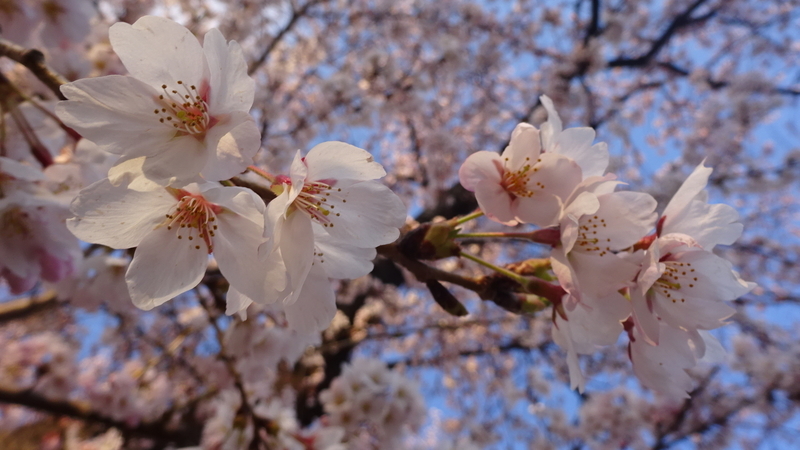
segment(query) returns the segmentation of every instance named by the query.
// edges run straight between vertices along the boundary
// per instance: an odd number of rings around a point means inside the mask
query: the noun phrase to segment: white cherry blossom
[[[474,192],[481,210],[490,218],[506,225],[515,225],[519,222],[530,223],[543,227],[554,225],[557,221],[564,201],[581,180],[581,170],[576,162],[564,156],[553,153],[541,153],[540,132],[528,123],[520,123],[514,129],[509,144],[501,155],[488,151],[479,151],[469,156],[459,170],[459,178],[462,186],[469,191]]]
[[[259,259],[257,250],[263,240],[263,201],[248,190],[236,187],[224,187],[211,183],[200,185],[190,184],[182,189],[160,188],[149,191],[135,191],[123,186],[114,186],[106,179],[87,187],[73,203],[72,210],[76,217],[68,221],[69,229],[82,240],[120,249],[138,247],[126,275],[130,296],[136,306],[143,309],[151,309],[197,285],[205,273],[208,263],[208,255],[213,253],[221,271],[232,287],[254,299],[272,297],[284,287],[283,273],[275,264]]]
[[[756,284],[743,281],[733,270],[729,262],[702,248],[688,236],[679,234],[669,234],[659,238],[648,248],[648,261],[637,278],[637,285],[630,291],[636,325],[644,338],[652,344],[659,344],[660,323],[687,330],[708,330],[720,327],[735,311],[726,301],[735,300],[753,289]]]
[[[122,156],[108,173],[113,185],[128,181],[140,171],[149,179],[161,185],[182,185],[203,180],[214,181],[228,178],[244,170],[260,146],[260,134],[249,112],[254,96],[254,81],[246,74],[246,64],[240,46],[234,41],[227,43],[219,31],[214,28],[206,33],[202,47],[188,29],[168,19],[146,16],[132,24],[118,23],[111,27],[109,36],[113,47],[131,76],[113,75],[76,81],[62,86],[62,92],[69,100],[57,104],[56,113],[68,125],[104,150]]]
[[[385,171],[368,152],[341,142],[327,142],[314,146],[304,158],[297,153],[291,167],[290,177],[280,176],[273,185],[274,190],[283,192],[270,202],[266,210],[265,235],[270,239],[261,249],[270,258],[279,258],[285,266],[289,282],[285,304],[291,308],[304,290],[321,288],[322,271],[314,268],[313,284],[305,285],[320,250],[326,255],[337,257],[336,252],[326,251],[327,241],[317,242],[314,226],[320,226],[330,237],[333,247],[338,246],[343,249],[373,249],[379,245],[390,243],[399,237],[399,229],[406,219],[406,209],[399,197],[386,187],[374,180],[385,175]],[[329,278],[351,277],[353,269],[361,275],[364,264],[359,262],[353,266],[345,265],[324,271]],[[326,294],[325,303],[331,303]]]
[[[649,194],[627,191],[613,192],[618,183],[612,174],[604,177],[591,177],[581,182],[569,198],[560,219],[561,244],[552,250],[550,257],[553,270],[562,286],[570,294],[566,306],[570,310],[587,294],[600,299],[632,283],[638,272],[641,252],[632,254],[621,250],[630,248],[654,227],[656,201]]]

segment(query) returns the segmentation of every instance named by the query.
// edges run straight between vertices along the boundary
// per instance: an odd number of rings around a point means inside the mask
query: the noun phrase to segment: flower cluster
[[[426,415],[426,410],[423,399],[416,384],[396,372],[392,371],[382,361],[371,359],[358,359],[351,364],[345,365],[341,375],[332,382],[330,388],[320,393],[320,400],[332,424],[343,427],[350,436],[362,427],[368,427],[380,435],[387,448],[393,448],[390,443],[399,441],[406,425],[416,430],[423,425]]]
[[[594,353],[599,347],[614,344],[624,330],[630,338],[629,353],[636,375],[644,385],[680,398],[692,388],[691,380],[685,371],[701,360],[718,353],[719,345],[708,331],[719,327],[735,312],[726,302],[748,293],[755,285],[741,280],[728,262],[711,252],[717,244],[732,244],[743,231],[736,212],[731,206],[708,204],[704,189],[712,170],[700,164],[658,217],[655,199],[645,193],[615,190],[620,183],[613,174],[605,174],[609,156],[604,143],[593,144],[595,133],[592,128],[564,128],[550,98],[540,98],[550,117],[539,130],[527,123],[517,125],[502,156],[491,152],[477,152],[466,159],[459,173],[463,187],[474,192],[482,211],[491,219],[506,225],[532,224],[553,230],[549,262],[562,293],[548,298],[555,305],[553,339],[566,350],[572,387],[583,391],[585,383],[577,355]]]
[[[243,313],[251,303],[283,303],[290,327],[307,334],[326,329],[336,310],[330,279],[356,278],[371,272],[376,246],[394,241],[406,217],[405,206],[395,194],[376,181],[386,173],[367,151],[339,142],[326,142],[315,147],[304,157],[298,152],[288,176],[274,176],[258,171],[268,179],[277,197],[267,205],[252,190],[231,185],[228,179],[249,169],[262,138],[249,111],[254,99],[254,82],[247,74],[245,59],[237,42],[227,42],[216,28],[205,34],[202,47],[187,29],[167,19],[145,16],[132,25],[119,23],[110,28],[110,42],[131,75],[78,80],[61,88],[68,100],[57,104],[56,111],[61,120],[103,151],[119,156],[105,178],[82,190],[71,206],[74,217],[68,221],[69,230],[80,239],[118,249],[137,248],[125,277],[130,297],[137,307],[149,310],[197,286],[206,273],[211,255],[229,284],[227,313]]]

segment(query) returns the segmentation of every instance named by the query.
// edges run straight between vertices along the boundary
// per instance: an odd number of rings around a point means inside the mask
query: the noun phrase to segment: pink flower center
[[[166,84],[162,85],[163,94],[157,98],[162,107],[153,110],[160,122],[172,127],[181,135],[191,135],[199,139],[203,139],[207,130],[217,123],[217,120],[209,115],[207,102],[208,92],[200,93],[195,85],[188,86],[181,81],[177,81],[178,89],[170,89]]]
[[[690,263],[671,260],[662,261],[666,266],[665,270],[659,279],[653,284],[653,289],[657,292],[661,293],[674,303],[681,302],[685,302],[683,295],[687,290],[694,288],[698,281],[697,273]]]
[[[213,250],[213,238],[218,227],[215,223],[217,214],[222,211],[222,207],[207,201],[202,195],[194,194],[178,189],[173,194],[179,200],[175,209],[171,214],[167,214],[165,222],[168,230],[177,229],[177,238],[182,239],[186,238],[193,247],[199,250],[202,246],[194,240],[205,242],[209,255]]]
[[[531,176],[539,170],[538,164],[540,159],[533,165],[529,164],[530,158],[526,157],[526,164],[515,171],[510,170],[506,167],[501,169],[502,177],[500,185],[511,195],[517,197],[524,197],[528,198],[533,196],[535,192],[530,190],[529,185]],[[546,188],[542,183],[536,181],[535,186],[540,189]],[[509,160],[507,157],[504,162],[507,164]]]
[[[304,211],[313,219],[325,227],[333,227],[332,218],[340,216],[340,213],[334,211],[336,205],[334,203],[338,201],[346,204],[346,199],[341,195],[342,189],[331,187],[336,182],[331,180],[330,185],[323,180],[322,181],[306,182],[303,187],[300,193],[294,201],[294,205],[298,208]]]

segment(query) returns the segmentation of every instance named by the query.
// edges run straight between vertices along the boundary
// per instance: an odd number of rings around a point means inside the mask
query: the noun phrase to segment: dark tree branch
[[[696,0],[683,12],[674,18],[667,28],[653,43],[647,52],[637,57],[632,58],[622,57],[607,62],[609,67],[642,67],[648,65],[669,42],[674,35],[680,30],[688,26],[708,20],[716,14],[716,10],[713,10],[701,16],[692,18],[692,14],[708,0]]]
[[[21,298],[2,303],[0,303],[0,325],[13,320],[24,318],[42,311],[56,307],[59,303],[57,297],[56,292],[51,290],[40,295],[36,296]]]
[[[142,437],[152,439],[164,446],[171,444],[182,446],[198,445],[201,435],[202,427],[190,420],[185,420],[174,422],[184,424],[179,428],[171,428],[169,418],[170,411],[155,421],[133,425],[128,422],[116,420],[91,410],[88,406],[75,402],[51,400],[29,390],[15,392],[0,388],[0,403],[13,404],[23,406],[57,416],[65,416],[77,419],[100,424],[120,430],[123,435],[130,437]]]
[[[34,49],[26,49],[0,37],[0,56],[4,56],[13,60],[27,68],[61,100],[66,100],[60,90],[60,86],[68,82],[64,77],[54,71],[45,64],[45,59],[44,55],[41,51]]]

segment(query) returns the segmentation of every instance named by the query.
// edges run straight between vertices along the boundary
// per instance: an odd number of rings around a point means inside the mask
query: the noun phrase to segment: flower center
[[[697,274],[691,264],[672,260],[662,261],[666,266],[665,270],[661,276],[655,283],[652,288],[664,295],[674,303],[681,302],[686,302],[683,296],[687,289],[694,288],[698,280]]]
[[[162,85],[163,94],[159,95],[158,100],[162,107],[154,110],[155,115],[159,117],[159,122],[172,127],[181,135],[191,135],[203,140],[205,132],[218,121],[209,115],[207,101],[198,91],[195,85],[188,86],[181,81],[177,81],[178,89],[170,89],[167,84]]]
[[[196,239],[205,242],[209,255],[213,250],[213,238],[218,227],[215,223],[216,217],[223,209],[219,206],[208,202],[202,195],[194,194],[178,189],[173,193],[178,200],[177,208],[170,214],[166,214],[166,219],[162,225],[167,225],[167,230],[177,229],[177,239],[186,238],[195,249],[200,249],[201,245],[195,242]]]
[[[313,219],[325,227],[334,227],[332,219],[340,216],[340,212],[334,212],[337,202],[346,203],[347,200],[341,195],[342,189],[333,187],[323,181],[305,182],[300,193],[294,201],[294,205],[305,212]]]
[[[0,230],[4,236],[11,237],[24,237],[29,236],[31,232],[28,213],[24,211],[18,206],[14,206],[3,212],[2,216],[0,216]]]
[[[515,171],[509,170],[506,166],[502,170],[502,174],[501,185],[507,192],[513,196],[526,197],[532,197],[535,192],[529,189],[529,184],[531,176],[539,170],[538,164],[541,160],[537,160],[536,164],[532,165],[529,162],[531,158],[525,157],[526,163],[520,168]],[[535,186],[540,189],[544,189],[545,185],[536,181]],[[509,160],[507,157],[504,162],[507,164]]]

